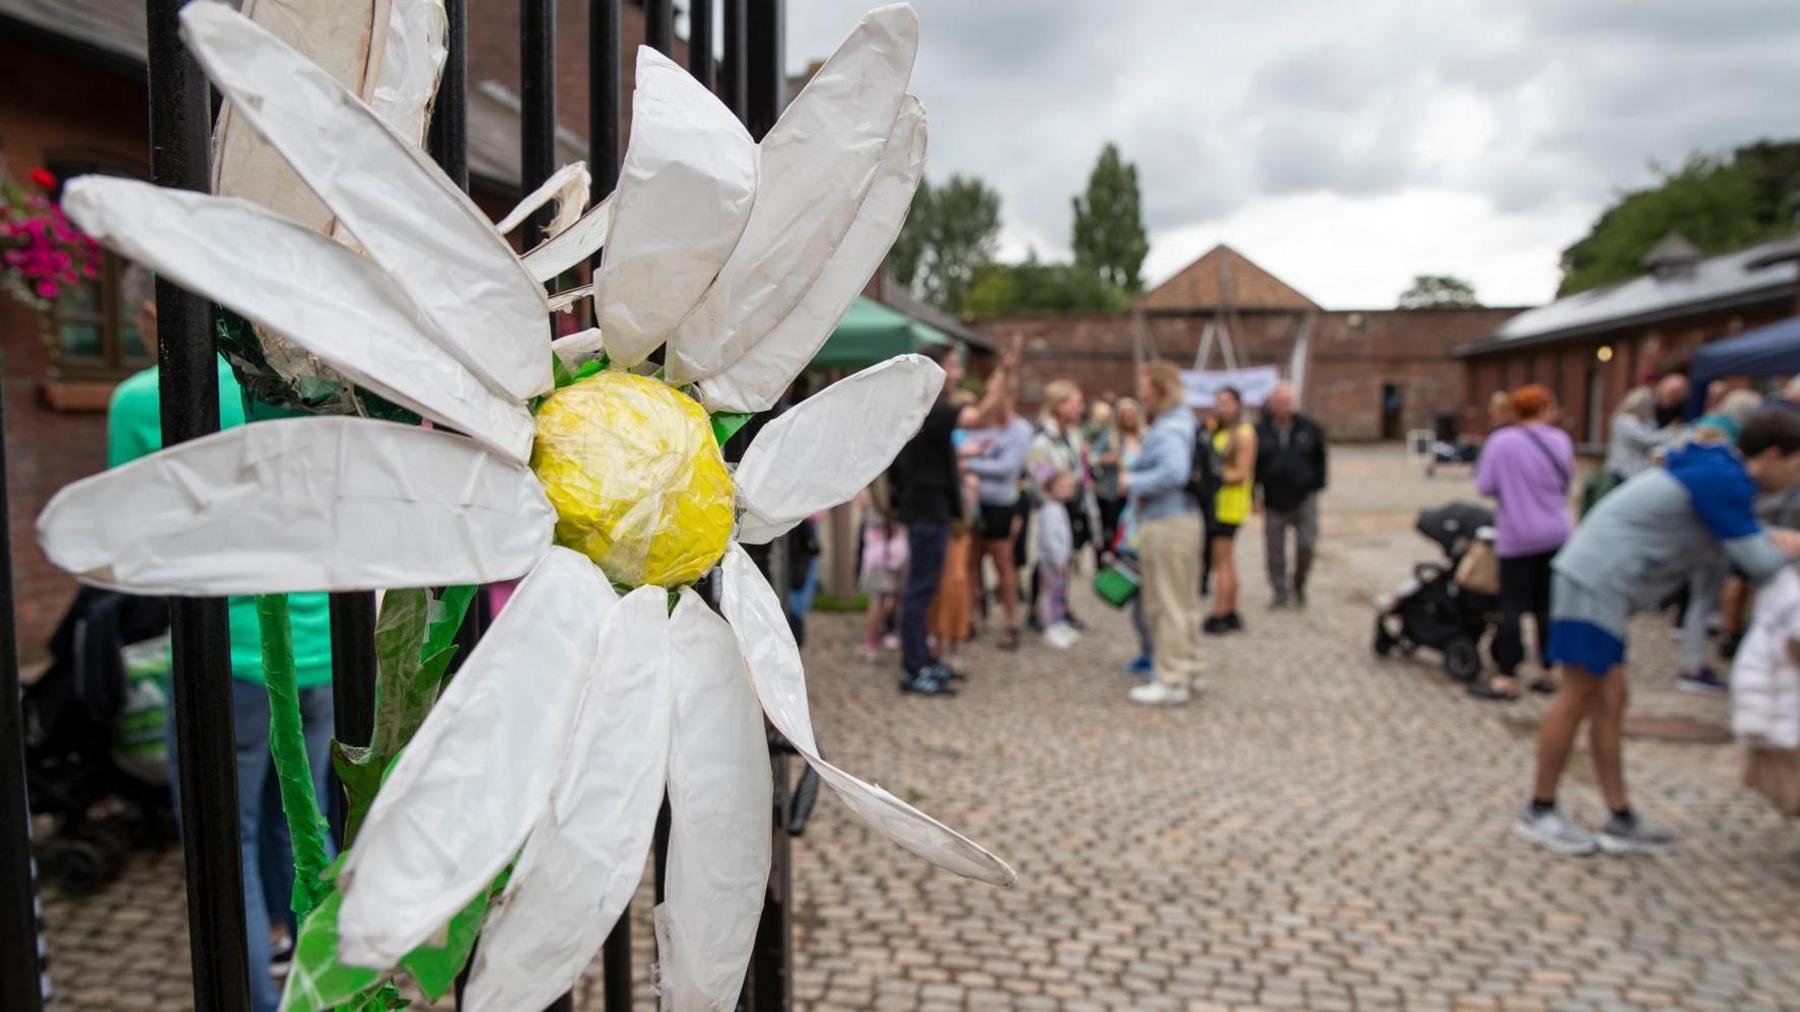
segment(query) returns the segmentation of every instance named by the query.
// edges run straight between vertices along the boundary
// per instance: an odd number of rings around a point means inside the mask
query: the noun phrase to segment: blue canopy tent
[[[1689,374],[1692,389],[1689,410],[1690,418],[1704,413],[1708,385],[1716,379],[1744,376],[1776,376],[1800,374],[1800,316],[1758,328],[1728,339],[1704,345],[1693,356]]]

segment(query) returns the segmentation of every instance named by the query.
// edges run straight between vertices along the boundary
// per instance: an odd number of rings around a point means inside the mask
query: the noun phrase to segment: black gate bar
[[[691,0],[689,15],[689,68],[691,75],[710,91],[715,89],[715,63],[713,51],[713,9],[712,0]]]
[[[645,11],[645,45],[673,59],[673,18],[672,0],[644,0],[643,6]]]
[[[333,737],[346,745],[365,746],[370,743],[374,723],[376,675],[375,652],[376,603],[374,592],[342,592],[329,595],[329,611],[332,671]],[[344,831],[348,805],[344,792],[333,769],[326,804],[333,841],[341,849],[345,844]]]
[[[467,27],[466,0],[444,0],[447,17],[446,57],[431,117],[428,140],[430,154],[444,172],[458,187],[467,192],[470,187],[467,163]]]
[[[35,884],[32,864],[31,833],[24,760],[24,733],[21,704],[10,529],[0,531],[0,1008],[30,1012],[41,1010],[43,1001]],[[0,431],[0,520],[9,516],[4,466],[4,433]]]
[[[520,195],[531,194],[556,170],[555,69],[555,0],[520,0],[521,161]],[[547,205],[530,216],[525,227],[524,247],[528,249],[542,239],[544,227],[552,213]]]
[[[747,94],[747,35],[745,21],[746,13],[745,0],[721,0],[723,7],[722,31],[723,53],[719,68],[719,93],[722,100],[741,121],[745,118],[745,101]]]
[[[245,909],[238,826],[236,772],[225,600],[217,598],[174,598],[171,602],[173,712],[195,1007],[206,1012],[249,1008]],[[202,192],[209,190],[210,103],[207,82],[179,39],[179,11],[185,0],[147,0],[147,57],[152,180],[159,185]],[[209,303],[159,278],[156,285],[161,430],[165,447],[219,430],[216,344]]]

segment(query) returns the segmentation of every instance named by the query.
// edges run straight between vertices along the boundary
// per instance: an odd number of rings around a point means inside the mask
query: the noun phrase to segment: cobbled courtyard
[[[1324,508],[1322,555],[1308,611],[1266,613],[1260,530],[1246,527],[1240,546],[1247,633],[1210,641],[1207,688],[1190,706],[1152,711],[1129,706],[1121,666],[1135,651],[1128,621],[1082,591],[1074,605],[1091,630],[1077,648],[1059,654],[1034,641],[1009,655],[978,639],[964,661],[971,676],[955,699],[899,695],[892,656],[875,665],[856,659],[861,617],[813,616],[807,653],[814,720],[827,755],[994,848],[1018,867],[1018,886],[1002,891],[939,873],[870,833],[826,793],[794,854],[796,1008],[820,1010],[1362,1008],[1800,1008],[1800,830],[1738,784],[1741,751],[1729,741],[1726,702],[1675,693],[1676,649],[1666,619],[1644,618],[1636,632],[1627,772],[1639,809],[1682,834],[1678,850],[1662,858],[1557,858],[1527,848],[1508,828],[1525,795],[1540,699],[1507,706],[1470,701],[1429,656],[1381,660],[1370,649],[1373,601],[1438,549],[1410,530],[1418,508],[1472,495],[1465,475],[1426,480],[1391,447],[1340,449]],[[61,1009],[189,1008],[179,851],[135,855],[122,880],[92,898],[45,897],[51,969]],[[1576,755],[1563,801],[1590,825],[1601,816],[1585,754]],[[647,895],[633,905],[640,1007],[650,1009]],[[579,1008],[600,1008],[598,964],[577,994]]]

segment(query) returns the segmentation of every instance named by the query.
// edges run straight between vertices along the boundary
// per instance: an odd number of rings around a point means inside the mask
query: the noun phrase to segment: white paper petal
[[[552,380],[545,348],[545,295],[483,213],[433,165],[423,151],[387,127],[366,105],[283,43],[218,2],[195,2],[182,7],[182,36],[210,76],[244,116],[347,227],[367,253],[395,281],[445,348],[497,390],[521,401],[551,388]]]
[[[372,58],[371,43],[385,33],[374,21],[379,5],[367,2],[327,2],[310,4],[302,13],[288,0],[244,0],[241,13],[283,41],[346,88],[366,97],[375,91],[382,58]],[[330,233],[334,216],[289,168],[278,152],[265,143],[229,103],[220,109],[214,132],[212,190],[215,194],[244,198],[322,234]]]
[[[744,510],[737,539],[750,544],[765,544],[808,516],[851,499],[878,476],[919,428],[942,388],[944,373],[940,366],[919,355],[904,355],[874,365],[832,385],[771,421],[758,433],[736,470],[735,480]]]
[[[815,282],[790,313],[734,365],[701,383],[702,399],[711,411],[756,413],[770,409],[828,339],[887,254],[904,221],[924,169],[927,133],[923,109],[911,95],[904,98],[901,113],[889,138],[875,178],[848,233]]]
[[[674,641],[681,644],[682,666],[674,685],[674,732],[668,776],[671,828],[664,903],[655,913],[662,969],[663,1010],[734,1009],[759,924],[770,865],[772,783],[764,722],[730,627],[690,589],[684,589],[670,624]]]
[[[551,349],[566,370],[574,371],[586,363],[599,357],[603,352],[603,341],[599,328],[590,328],[552,340]]]
[[[415,145],[423,145],[429,118],[429,112],[447,56],[447,14],[442,0],[391,0],[376,82],[372,94],[363,91],[371,108],[391,129]],[[313,17],[313,7],[308,7],[308,15]]]
[[[661,344],[696,304],[732,252],[750,217],[757,184],[757,148],[741,124],[717,98],[661,53],[639,47],[630,138],[617,187],[613,220],[596,282],[600,325],[605,334],[609,357],[623,368],[635,365]]]
[[[524,255],[523,262],[534,280],[546,282],[588,259],[605,244],[612,219],[613,195],[609,195],[585,213],[565,230],[539,244]]]
[[[670,629],[665,590],[646,587],[631,592],[612,608],[602,632],[570,748],[548,805],[532,830],[501,899],[485,923],[465,1001],[468,1010],[542,1009],[574,985],[631,899],[645,867],[664,790],[670,745],[671,704]],[[692,648],[684,645],[682,681],[694,674]]]
[[[722,609],[735,634],[764,714],[849,807],[873,828],[916,855],[958,875],[1008,887],[1017,879],[1013,869],[989,851],[886,791],[863,781],[821,759],[811,725],[801,658],[778,598],[743,549],[733,542],[723,560]]]
[[[574,162],[562,167],[516,206],[494,228],[503,235],[522,225],[527,217],[547,203],[555,200],[556,208],[552,219],[548,224],[546,236],[553,237],[564,231],[580,218],[585,207],[591,185],[591,177],[584,162]],[[526,237],[528,241],[537,237]]]
[[[401,295],[381,272],[346,247],[247,202],[164,188],[120,178],[85,176],[68,183],[63,208],[86,233],[123,255],[269,329],[277,331],[355,381],[431,419],[471,434],[505,455],[522,462],[529,454],[534,424],[527,409],[491,390],[420,329]]]
[[[596,652],[601,624],[617,598],[609,583],[584,555],[555,547],[520,586],[431,711],[381,789],[337,880],[345,895],[339,918],[340,959],[350,965],[386,969],[438,930],[501,871],[547,807],[557,775],[566,758]]]
[[[669,340],[668,375],[678,386],[715,375],[742,357],[793,310],[840,246],[863,200],[895,122],[910,74],[917,43],[917,19],[911,7],[900,3],[871,11],[782,114],[759,148],[759,180],[755,203],[738,245],[701,301]]]
[[[489,582],[517,578],[547,551],[556,515],[529,469],[501,459],[461,436],[399,424],[337,417],[315,417],[254,423],[183,443],[67,486],[56,494],[37,519],[39,542],[52,562],[91,585],[148,595],[203,596],[333,590],[342,591]]]
[[[548,308],[553,312],[568,312],[581,300],[590,297],[594,294],[594,288],[591,284],[568,289],[552,294],[548,300]]]

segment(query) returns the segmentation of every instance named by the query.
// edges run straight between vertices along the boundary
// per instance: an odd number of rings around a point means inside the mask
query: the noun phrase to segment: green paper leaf
[[[604,354],[583,363],[574,370],[568,369],[559,356],[552,354],[553,375],[555,386],[558,389],[603,371],[610,361]]]
[[[352,842],[393,760],[416,733],[440,693],[448,666],[458,650],[454,638],[478,589],[472,585],[446,588],[436,600],[424,589],[402,589],[387,592],[376,628],[377,679],[375,723],[369,747],[348,746],[333,741],[333,763],[347,796],[346,839]]]
[[[362,1010],[385,1010],[402,1008],[409,1004],[391,984],[392,972],[347,966],[338,962],[338,920],[343,899],[342,893],[334,888],[301,927],[282,1003],[283,1012],[316,1012],[346,1006]],[[504,884],[510,873],[510,867],[451,919],[442,944],[426,943],[405,954],[398,966],[411,974],[428,999],[435,1002],[448,993],[471,953],[492,898]]]
[[[754,416],[749,413],[720,412],[710,415],[712,429],[717,443],[721,447]]]

